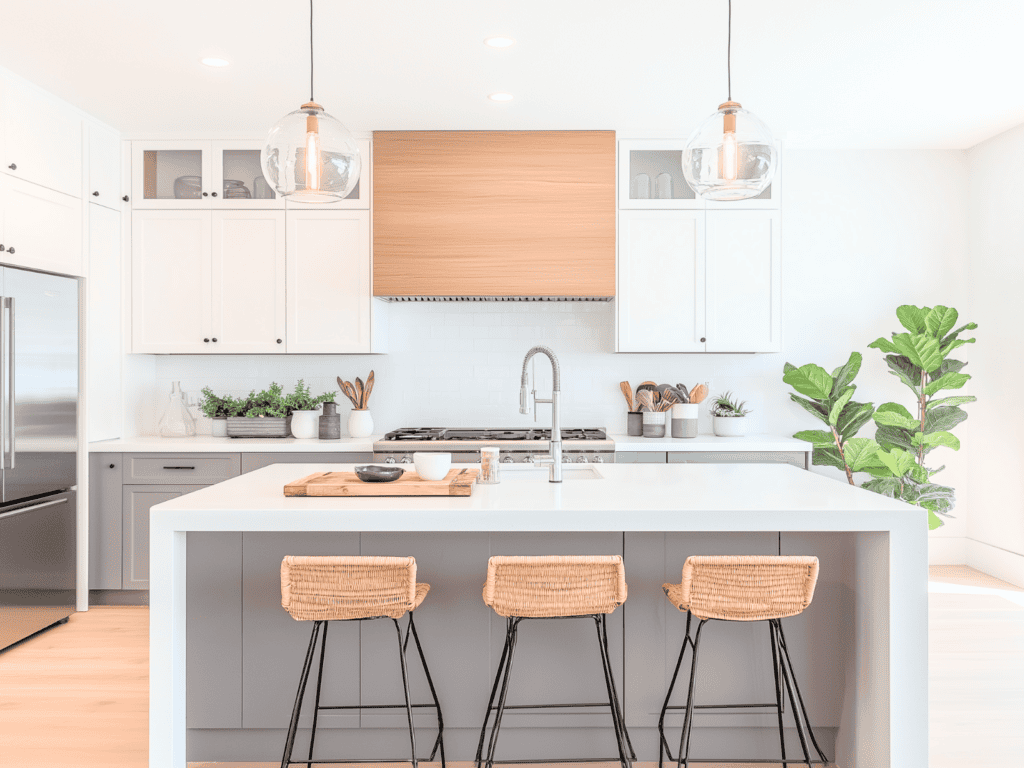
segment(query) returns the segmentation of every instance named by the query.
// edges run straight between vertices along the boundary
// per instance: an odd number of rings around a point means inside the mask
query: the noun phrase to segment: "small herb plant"
[[[208,387],[201,389],[202,397],[199,402],[199,407],[204,416],[208,418],[218,418],[240,416],[245,408],[246,401],[226,395],[222,397],[218,396]]]
[[[244,400],[236,401],[239,405],[237,414],[248,418],[265,417],[287,418],[295,410],[316,410],[322,403],[334,401],[334,393],[327,393],[317,396],[313,395],[301,378],[292,393],[285,395],[282,386],[275,382],[261,392],[251,391]]]
[[[716,397],[711,408],[711,414],[715,416],[724,417],[744,417],[752,411],[745,408],[746,402],[744,401],[736,403],[731,392],[726,392]]]
[[[312,395],[310,389],[304,385],[304,380],[300,379],[297,383],[294,392],[283,399],[289,411],[300,410],[315,410],[321,405],[326,402],[333,402],[335,396],[333,392],[324,393],[318,396]]]

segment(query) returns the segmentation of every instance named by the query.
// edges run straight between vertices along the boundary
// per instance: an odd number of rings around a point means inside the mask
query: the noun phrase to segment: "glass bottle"
[[[659,199],[673,199],[673,183],[671,175],[666,172],[662,172],[655,178],[655,197]]]
[[[194,418],[188,410],[180,386],[180,381],[173,382],[168,404],[158,424],[158,434],[162,437],[190,437],[196,435],[196,427]]]
[[[651,183],[650,176],[645,173],[639,173],[633,178],[630,199],[649,199],[651,195]]]

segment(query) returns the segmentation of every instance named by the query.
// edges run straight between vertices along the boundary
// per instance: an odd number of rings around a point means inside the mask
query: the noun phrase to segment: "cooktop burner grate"
[[[386,442],[409,441],[429,442],[434,441],[546,441],[550,439],[550,429],[481,429],[459,428],[404,428],[387,433],[382,440]],[[575,429],[561,429],[562,440],[607,440],[606,430],[594,428],[577,428]]]

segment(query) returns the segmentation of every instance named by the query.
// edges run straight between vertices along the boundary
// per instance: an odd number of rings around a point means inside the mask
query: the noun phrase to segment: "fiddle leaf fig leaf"
[[[956,339],[941,347],[940,351],[943,356],[947,355],[953,350],[967,344],[976,342],[975,338],[969,339]]]
[[[910,430],[916,429],[920,424],[919,420],[915,419],[905,407],[897,403],[886,403],[878,407],[873,417],[876,423],[881,426],[899,427]]]
[[[783,381],[791,386],[799,393],[815,399],[822,400],[829,398],[833,387],[833,380],[830,374],[822,368],[814,364],[807,364],[784,374]]]
[[[953,331],[941,340],[941,345],[944,346],[957,337],[958,334],[966,330],[973,330],[978,327],[976,323],[968,323]]]
[[[786,374],[796,370],[796,366],[795,366],[790,363],[786,362],[783,369],[784,374]]]
[[[957,389],[962,388],[971,377],[970,375],[957,373],[949,372],[928,384],[925,389],[925,394],[929,396],[934,394],[939,391],[947,389]]]
[[[926,318],[932,309],[927,307],[919,308],[913,305],[902,305],[896,309],[897,317],[902,325],[910,332],[916,334],[922,333],[926,328]]]
[[[885,359],[887,364],[891,370],[890,373],[896,376],[916,394],[914,395],[919,395],[919,389],[921,374],[921,369],[911,363],[907,357],[900,355],[887,355]]]
[[[880,462],[888,469],[892,472],[895,477],[902,477],[907,474],[915,464],[915,460],[913,454],[897,448],[890,451],[880,450],[876,454]]]
[[[837,431],[842,438],[853,437],[871,418],[874,411],[873,403],[858,403],[851,400],[843,409],[835,426]]]
[[[835,403],[829,414],[829,423],[834,427],[837,423],[840,415],[843,409],[850,400],[854,392],[855,388],[851,386],[844,390]]]
[[[834,437],[831,432],[820,430],[804,430],[794,434],[793,437],[796,439],[813,443],[815,445],[834,445]]]
[[[879,426],[876,430],[875,439],[881,447],[887,450],[891,450],[895,448],[901,448],[907,450],[912,450],[914,446],[912,444],[912,434],[908,429],[892,426]]]
[[[932,371],[939,367],[943,360],[940,350],[939,340],[924,333],[912,334],[903,333],[893,335],[893,342],[900,353],[909,359],[912,364],[926,371]]]
[[[875,348],[885,353],[893,353],[897,352],[896,346],[890,341],[882,337],[880,337],[867,346],[870,348]]]
[[[828,411],[824,405],[805,399],[791,393],[790,397],[792,401],[798,404],[818,419],[827,423],[828,419]]]
[[[967,364],[961,361],[945,359],[936,371],[929,372],[929,381],[934,381],[947,373],[959,373]]]
[[[940,407],[951,406],[956,406],[977,401],[976,396],[952,396],[928,402],[926,408],[930,410]]]
[[[926,415],[923,433],[930,433],[942,431],[948,431],[960,423],[967,419],[967,413],[955,406],[937,407],[926,411]],[[951,400],[956,398],[947,398]]]
[[[832,376],[834,380],[833,386],[830,394],[833,396],[842,391],[846,386],[850,385],[858,373],[862,364],[862,355],[856,351],[851,353],[849,360],[842,366],[833,371]]]
[[[813,449],[812,458],[812,464],[818,466],[831,466],[845,472],[846,466],[838,450],[835,446],[825,446],[815,445]]]
[[[924,434],[918,433],[915,437],[917,444],[922,444],[932,447],[937,447],[941,446],[951,448],[958,451],[960,447],[960,442],[958,438],[951,433],[946,431],[939,431],[928,434]]]
[[[862,487],[884,496],[891,498],[896,498],[900,487],[899,479],[891,476],[884,476],[865,482]]]
[[[924,318],[925,328],[929,334],[938,337],[942,337],[949,332],[958,319],[958,313],[956,309],[947,307],[940,305],[936,305]]]
[[[933,510],[928,509],[928,527],[930,531],[935,530],[940,527],[944,525],[943,521],[937,516]]]
[[[875,457],[879,449],[878,443],[869,438],[852,438],[843,445],[844,458],[853,472],[864,471],[866,467],[874,465],[878,463]]]

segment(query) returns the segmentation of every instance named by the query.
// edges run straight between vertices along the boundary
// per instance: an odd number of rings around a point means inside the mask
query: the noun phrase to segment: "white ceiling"
[[[316,99],[357,133],[380,129],[616,129],[623,135],[685,135],[725,98],[726,0],[316,0]],[[733,14],[733,97],[764,120],[790,146],[966,148],[1024,121],[1020,50],[1024,1],[1000,0],[735,0]],[[0,0],[1,64],[131,135],[190,135],[257,136],[308,98],[308,1],[297,0]],[[481,43],[490,35],[511,35],[518,44],[502,51]],[[233,63],[219,71],[199,64],[202,56],[222,56]],[[496,104],[485,97],[496,90],[513,93],[513,102]]]

